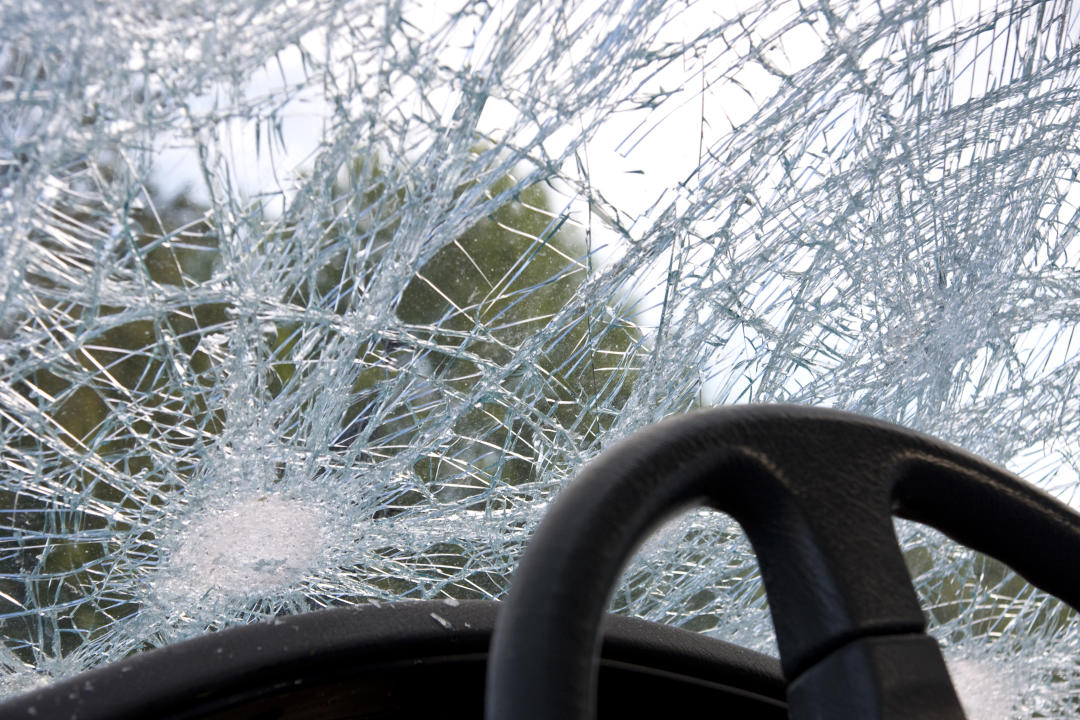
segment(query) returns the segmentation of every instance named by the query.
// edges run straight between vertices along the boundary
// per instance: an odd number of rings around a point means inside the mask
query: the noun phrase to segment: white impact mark
[[[965,713],[970,718],[981,720],[1009,720],[1014,717],[1013,710],[1023,686],[1015,673],[1011,673],[997,663],[986,660],[965,658],[949,660],[948,667],[952,681]]]
[[[168,575],[161,588],[163,596],[170,599],[185,597],[260,595],[293,585],[312,569],[323,544],[323,514],[310,503],[274,495],[264,495],[257,498],[239,501],[192,523],[183,534],[179,548],[168,561]]]

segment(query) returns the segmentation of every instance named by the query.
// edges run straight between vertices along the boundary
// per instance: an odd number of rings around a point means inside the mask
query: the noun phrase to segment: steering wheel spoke
[[[671,514],[704,504],[730,514],[743,526],[757,555],[774,620],[792,718],[950,720],[964,718],[938,646],[925,632],[925,621],[893,531],[893,514],[920,521],[1007,563],[1032,582],[1076,607],[1080,606],[1080,579],[1054,568],[1049,554],[1031,549],[1053,547],[1060,558],[1080,555],[1080,515],[1014,476],[952,446],[898,426],[842,412],[793,406],[745,406],[705,411],[668,420],[634,435],[597,458],[563,494],[545,517],[518,568],[493,639],[489,668],[487,713],[489,720],[591,718],[595,713],[596,658],[601,619],[618,574],[642,539]]]

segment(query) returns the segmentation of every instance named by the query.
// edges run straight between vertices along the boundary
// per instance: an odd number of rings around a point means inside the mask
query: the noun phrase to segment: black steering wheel
[[[621,568],[653,528],[673,514],[701,504],[729,513],[742,525],[757,555],[774,622],[787,689],[790,717],[796,720],[960,720],[964,717],[937,643],[925,633],[926,624],[893,531],[892,515],[931,525],[960,542],[1007,563],[1032,583],[1080,609],[1080,574],[1061,566],[1059,557],[1080,558],[1080,514],[1005,471],[933,438],[887,423],[837,411],[774,405],[719,408],[671,419],[643,431],[606,451],[562,494],[542,522],[513,578],[511,591],[497,621],[488,666],[486,713],[487,720],[585,720],[594,717],[598,650],[604,611]]]

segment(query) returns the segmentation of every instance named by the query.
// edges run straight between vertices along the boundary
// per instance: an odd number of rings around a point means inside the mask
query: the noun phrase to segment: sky
[[[677,213],[686,201],[682,188],[702,164],[702,155],[746,121],[780,88],[780,79],[753,62],[730,71],[751,49],[752,34],[769,35],[799,15],[799,3],[779,3],[756,19],[747,35],[730,37],[726,48],[712,42],[688,60],[685,56],[643,81],[640,95],[659,94],[666,98],[658,107],[612,113],[561,170],[565,181],[553,180],[552,206],[589,232],[593,262],[602,265],[616,262],[632,241],[649,232],[658,218],[673,205]],[[239,89],[242,104],[281,101],[275,128],[227,114],[216,128],[229,155],[230,181],[247,197],[265,196],[267,213],[279,214],[293,196],[297,180],[319,154],[334,108],[317,81],[308,80],[305,54],[343,65],[356,62],[313,32],[283,50]],[[496,3],[488,18],[451,22],[445,2],[422,0],[406,5],[405,20],[424,33],[447,33],[445,64],[482,73],[502,22],[528,22],[528,15],[513,20],[514,4]],[[190,139],[170,135],[158,137],[152,182],[166,199],[186,190],[198,202],[208,202],[198,156]],[[956,106],[991,91],[1002,75],[1000,63],[1011,37],[1002,32],[990,43],[968,43],[957,50],[951,102]],[[658,41],[691,44],[702,32],[758,4],[746,0],[725,3],[671,4],[670,16],[659,30]],[[763,50],[767,62],[782,73],[796,73],[821,58],[826,27],[793,22],[780,41]],[[648,333],[656,329],[664,299],[664,279],[668,259],[666,255],[642,270],[635,286],[627,291],[635,303],[637,321]],[[512,102],[490,97],[479,117],[477,134],[514,145],[514,134],[526,127]],[[1057,331],[1051,325],[1019,339],[1021,352],[1048,353],[1047,366],[1061,365],[1080,352],[1080,343],[1046,342]],[[927,17],[930,34],[972,21],[986,8],[981,0],[957,0]],[[1045,474],[1048,466],[1062,468],[1064,484],[1075,484],[1076,476],[1053,448],[1033,447],[1015,459],[1014,469]],[[236,89],[220,86],[188,100],[196,114],[237,103]],[[457,90],[434,88],[426,98],[447,122],[462,98]],[[594,34],[578,38],[568,57],[584,57],[587,47],[604,41],[605,26],[598,24]],[[550,157],[558,157],[578,128],[552,134],[545,147]],[[402,81],[400,112],[423,112],[413,86]],[[707,378],[702,394],[706,402],[720,396],[721,387]],[[600,3],[584,3],[576,12],[592,13]],[[1080,205],[1080,185],[1074,181],[1070,196]],[[535,52],[543,51],[544,35],[539,28]],[[1080,27],[1080,8],[1074,10],[1073,28]],[[520,62],[528,64],[531,50],[525,49]],[[858,122],[855,115],[834,122]],[[362,61],[353,72],[365,72]],[[873,49],[862,57],[872,60]]]

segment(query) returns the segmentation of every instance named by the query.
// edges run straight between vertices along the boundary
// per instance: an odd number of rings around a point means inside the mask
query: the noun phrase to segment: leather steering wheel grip
[[[1060,557],[1080,557],[1080,514],[1011,474],[957,448],[899,426],[844,412],[799,406],[765,405],[716,408],[673,418],[641,431],[604,452],[560,495],[540,525],[516,571],[494,633],[488,667],[487,720],[585,720],[594,717],[600,623],[617,577],[637,546],[667,517],[702,504],[730,514],[742,525],[757,556],[774,621],[792,718],[796,720],[958,720],[964,717],[937,644],[925,632],[925,622],[892,527],[893,514],[933,526],[958,541],[1005,562],[1037,586],[1080,609],[1080,576],[1060,566]]]

